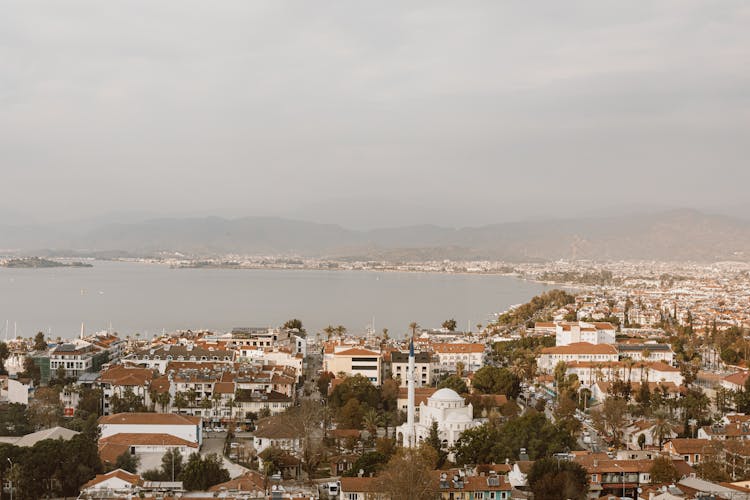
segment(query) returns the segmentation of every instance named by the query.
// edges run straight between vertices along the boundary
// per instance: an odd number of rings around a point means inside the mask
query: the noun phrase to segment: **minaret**
[[[413,339],[411,338],[409,346],[409,353],[407,377],[408,395],[407,421],[408,437],[407,442],[410,447],[416,445],[415,418],[415,359]]]

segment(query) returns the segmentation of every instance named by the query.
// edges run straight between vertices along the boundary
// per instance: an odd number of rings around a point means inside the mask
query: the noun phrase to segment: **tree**
[[[29,421],[35,429],[42,429],[54,427],[59,424],[62,419],[62,405],[59,398],[59,392],[56,388],[46,387],[40,387],[35,392],[35,396],[34,400],[30,402],[28,409]]]
[[[359,457],[357,459],[353,464],[352,469],[344,473],[344,476],[354,477],[358,475],[361,470],[366,477],[378,473],[385,465],[388,461],[389,457],[383,453],[378,451],[370,452],[366,452]]]
[[[453,450],[457,465],[485,463],[498,463],[503,462],[507,459],[517,460],[520,448],[526,448],[529,457],[533,460],[550,456],[556,453],[576,448],[576,439],[563,428],[548,421],[542,413],[528,412],[522,416],[503,423],[496,423],[490,422],[464,431],[454,445]]]
[[[670,437],[673,431],[673,427],[669,422],[665,413],[660,412],[656,414],[651,433],[653,440],[658,443],[660,450],[663,448],[663,444],[666,439]]]
[[[136,455],[131,454],[128,450],[119,455],[116,459],[114,467],[116,469],[121,469],[132,473],[136,473],[138,468],[140,464],[140,458]]]
[[[456,375],[452,375],[442,380],[438,385],[438,389],[443,388],[448,388],[453,390],[459,394],[464,394],[468,393],[468,388],[464,380]]]
[[[612,397],[608,397],[604,402],[599,409],[591,411],[591,417],[595,428],[601,433],[611,436],[615,447],[620,447],[623,431],[625,423],[625,416],[627,412],[627,404],[624,399]]]
[[[378,427],[382,424],[382,418],[380,414],[374,408],[370,408],[366,410],[362,416],[362,424],[367,431],[373,439],[376,437]]]
[[[419,327],[418,323],[416,322],[411,322],[409,326],[409,327],[412,331],[412,338],[416,337],[416,331]]]
[[[284,323],[283,328],[283,329],[288,330],[297,330],[300,332],[304,333],[305,331],[301,320],[295,318],[289,320]]]
[[[527,477],[529,485],[536,498],[548,500],[584,500],[588,492],[588,476],[585,469],[578,463],[548,458],[534,461]]]
[[[646,442],[646,437],[644,433],[640,433],[638,436],[637,441],[637,443],[640,449],[643,450],[645,446]]]
[[[179,477],[183,469],[183,457],[178,448],[169,448],[162,457],[161,462],[161,471],[165,480],[174,481]]]
[[[224,468],[221,457],[214,453],[201,457],[200,453],[194,452],[189,456],[188,461],[181,473],[178,479],[182,481],[185,488],[190,491],[203,491],[217,484],[228,481],[230,478],[228,471]]]
[[[19,374],[19,378],[28,378],[32,379],[35,386],[39,386],[41,379],[41,369],[34,361],[30,356],[24,357],[24,370]]]
[[[115,394],[110,398],[110,402],[113,413],[138,412],[146,412],[150,409],[145,405],[143,397],[135,393],[129,386],[123,393],[122,395]]]
[[[174,399],[174,406],[178,409],[178,413],[180,413],[182,409],[188,406],[188,402],[186,397],[184,393],[180,391],[181,392],[176,392]]]
[[[654,458],[652,464],[650,471],[651,478],[651,482],[655,484],[664,483],[674,483],[680,479],[680,475],[671,458],[661,455]]]
[[[10,355],[10,350],[5,342],[0,341],[0,374],[7,374],[7,371],[5,367],[5,363],[7,359]]]
[[[448,319],[443,322],[442,325],[443,328],[451,332],[455,332],[457,325],[457,323],[455,319]]]
[[[28,418],[26,405],[18,403],[10,403],[4,411],[0,411],[0,435],[5,436],[21,436],[30,433],[34,431]]]
[[[357,399],[350,399],[345,405],[338,410],[336,419],[338,422],[341,428],[361,429],[363,421],[364,415],[366,411]]]
[[[503,394],[510,398],[516,398],[520,392],[520,380],[507,369],[493,366],[484,366],[475,373],[472,382],[472,386],[477,392],[488,394]]]
[[[47,344],[44,333],[40,331],[35,335],[34,340],[33,348],[37,351],[47,351]]]
[[[380,395],[378,389],[373,385],[369,379],[359,374],[347,378],[341,383],[336,386],[332,392],[329,401],[330,405],[335,409],[343,406],[352,399],[357,399],[361,404],[366,405],[371,408],[377,408],[380,402]]]
[[[438,495],[438,484],[432,472],[436,461],[435,451],[431,447],[423,445],[419,448],[402,448],[389,460],[379,477],[378,484],[379,490],[385,493],[388,498],[407,498],[411,500],[432,500]]]
[[[328,394],[328,391],[331,381],[335,378],[333,374],[329,372],[325,372],[320,374],[316,382],[318,390],[323,398],[327,398]]]
[[[425,441],[426,444],[434,449],[437,459],[434,465],[435,468],[441,468],[447,459],[448,453],[443,447],[439,434],[438,422],[433,419],[427,439]]]

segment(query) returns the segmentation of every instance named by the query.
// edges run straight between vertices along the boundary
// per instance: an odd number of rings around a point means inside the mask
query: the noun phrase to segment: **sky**
[[[0,221],[51,223],[80,219],[215,215],[224,216],[273,215],[340,224],[354,228],[421,223],[462,226],[535,218],[676,207],[743,212],[750,178],[750,4],[745,1],[511,1],[429,2],[141,1],[8,1],[4,2],[0,19]]]

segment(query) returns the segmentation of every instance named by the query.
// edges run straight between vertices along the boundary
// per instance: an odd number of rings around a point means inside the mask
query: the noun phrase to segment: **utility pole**
[[[12,476],[13,470],[13,464],[12,460],[8,457],[7,459],[10,464],[10,476],[9,480],[10,488],[10,500],[13,500],[13,480]]]

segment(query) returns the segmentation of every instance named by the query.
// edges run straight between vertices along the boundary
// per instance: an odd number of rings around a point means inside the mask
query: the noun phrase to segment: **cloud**
[[[45,219],[84,215],[103,207],[119,211],[133,208],[164,213],[275,214],[306,213],[313,218],[333,218],[330,210],[313,211],[338,199],[382,200],[412,211],[427,222],[484,220],[500,209],[522,216],[533,203],[535,211],[557,213],[561,205],[578,210],[592,204],[665,203],[674,205],[715,204],[741,195],[750,178],[745,166],[750,140],[750,31],[750,8],[741,1],[607,2],[332,2],[328,3],[256,2],[15,2],[6,2],[0,24],[0,152],[6,204]]]

